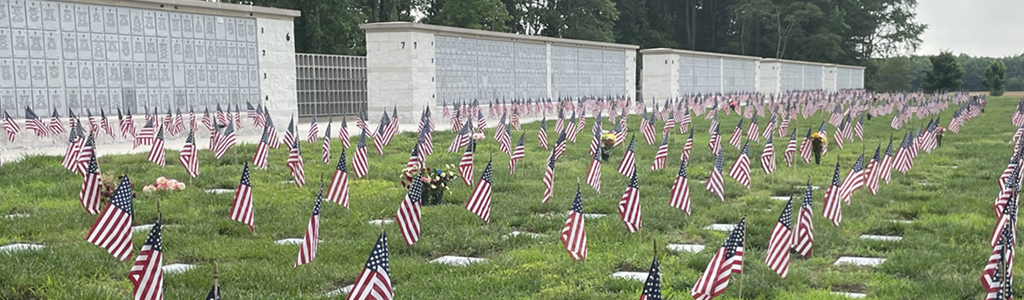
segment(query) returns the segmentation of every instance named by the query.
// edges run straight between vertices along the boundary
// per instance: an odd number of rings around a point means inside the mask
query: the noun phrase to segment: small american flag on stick
[[[244,165],[242,176],[236,190],[230,214],[230,219],[241,222],[250,226],[251,231],[255,232],[254,227],[252,192],[248,162]]]
[[[133,291],[134,299],[139,300],[163,300],[162,242],[162,226],[159,219],[150,230],[149,236],[144,243],[137,258],[130,271],[128,276],[134,287]]]
[[[489,218],[491,202],[492,163],[489,161],[482,175],[480,180],[466,204],[466,208],[483,219],[485,222],[489,223]]]
[[[628,231],[632,233],[638,231],[642,226],[641,210],[638,183],[635,166],[628,184],[621,198],[618,206],[618,210],[623,221]]]
[[[743,267],[744,244],[745,238],[745,217],[733,230],[729,236],[717,252],[715,253],[702,276],[699,278],[691,292],[695,300],[710,300],[722,294],[728,286],[730,275],[734,273],[742,273]]]
[[[297,268],[297,266],[313,262],[315,258],[317,251],[319,240],[320,214],[322,206],[323,190],[322,185],[316,198],[314,208],[306,230],[296,262],[292,268]]]
[[[406,244],[411,246],[419,240],[421,228],[421,203],[422,195],[424,188],[422,175],[417,178],[411,179],[412,183],[407,193],[396,214],[396,220],[401,230],[402,235]]]
[[[327,201],[336,203],[348,208],[349,204],[348,175],[345,149],[343,148],[340,155],[332,180],[328,188]]]
[[[131,238],[132,234],[131,230],[133,211],[133,193],[131,189],[132,184],[129,180],[128,176],[124,175],[106,207],[100,216],[90,229],[86,239],[87,241],[105,249],[115,257],[121,260],[126,260],[130,258],[133,247]]]
[[[390,277],[390,272],[386,234],[382,231],[376,243],[371,251],[370,255],[352,288],[348,296],[347,300],[389,300],[393,298],[393,294]]]
[[[585,227],[585,218],[583,214],[582,200],[579,183],[572,207],[569,212],[561,234],[561,240],[567,251],[573,259],[581,261],[585,260],[587,255],[587,241]]]

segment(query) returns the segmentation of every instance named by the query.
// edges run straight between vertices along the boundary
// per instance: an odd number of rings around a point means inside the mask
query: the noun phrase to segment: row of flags
[[[886,159],[892,162],[892,168],[913,163],[897,163],[901,156],[911,160],[916,156],[916,149],[930,144],[928,130],[923,126],[912,134],[908,133],[894,158],[891,142],[884,159],[880,154],[880,147],[867,167],[863,167],[864,157],[860,157],[845,181],[840,181],[838,161],[834,178],[825,196],[825,215],[838,227],[842,214],[837,212],[833,215],[828,211],[843,201],[848,202],[852,192],[864,186],[870,187],[874,177],[876,189],[878,179],[885,178],[888,182],[888,174],[884,174]],[[130,184],[125,175],[114,196],[88,234],[87,240],[102,247],[119,259],[129,259],[132,251],[130,227],[132,211]],[[788,246],[805,256],[810,254],[813,240],[810,227],[811,193],[809,188],[799,209],[797,223],[792,226],[792,199],[781,217],[770,243],[783,243],[769,247],[779,254],[770,255],[766,263],[784,277],[788,266],[788,250],[784,256],[781,250]],[[696,299],[711,299],[725,290],[729,274],[742,272],[743,243],[746,224],[744,220],[739,223],[716,255],[692,292]],[[319,218],[323,199],[348,207],[346,147],[340,150],[339,161],[326,194],[320,188],[295,267],[314,261],[319,235]],[[642,226],[636,163],[634,135],[617,171],[631,177],[619,202],[618,210],[628,231],[637,232]],[[372,295],[390,294],[389,270],[386,260],[386,238],[383,231],[373,252],[384,251],[384,262],[372,254],[350,298],[355,294],[376,299]],[[420,237],[420,205],[423,187],[421,180],[413,180],[409,191],[395,215],[407,246],[416,243]],[[572,259],[584,260],[586,256],[586,241],[582,201],[578,184],[576,198],[569,214],[561,238]],[[246,162],[233,202],[229,218],[248,225],[255,232],[252,199],[252,184],[250,180],[248,162]],[[493,175],[492,161],[489,161],[466,204],[466,209],[489,223]],[[545,186],[544,202],[553,197],[554,165],[566,148],[569,130],[579,132],[586,122],[582,120],[564,123],[549,156],[543,181]],[[686,168],[694,130],[691,126],[688,131],[690,135],[681,157],[680,169],[672,190],[670,205],[689,213],[689,192]],[[288,163],[298,186],[302,186],[304,182],[300,144],[296,138],[293,119],[283,141],[290,148]],[[424,146],[433,127],[433,121],[426,109],[420,119],[420,134],[407,167],[422,167],[428,152]],[[706,187],[723,200],[721,137],[717,137],[717,124],[709,147],[716,151],[716,166]],[[748,187],[750,178],[749,145],[750,135],[758,136],[759,129],[748,130],[748,139],[729,174]],[[472,185],[472,154],[478,139],[471,137],[463,144],[466,134],[455,136],[459,148],[466,147],[459,169],[468,185]],[[390,117],[385,113],[373,134],[375,144],[386,145],[397,130],[397,110]],[[266,116],[260,145],[253,162],[254,166],[265,168],[267,152],[273,142],[269,136],[274,131],[272,122]],[[359,143],[356,148],[353,163],[357,177],[365,176],[368,167],[365,162],[367,129],[364,122],[358,122],[362,123]],[[159,226],[155,225],[137,260],[152,264],[152,257],[158,257],[161,247],[159,243]],[[601,147],[592,147],[593,158],[586,182],[596,190],[600,190]],[[82,195],[92,194],[88,182],[98,182],[98,169],[94,156],[88,155],[85,167],[76,167],[85,172]],[[182,164],[198,166],[193,127],[183,152]],[[509,144],[510,173],[514,172],[514,161],[525,157],[524,138],[523,133],[514,149]],[[973,113],[978,105],[977,101],[963,104],[955,114],[962,124],[978,114]],[[663,152],[660,147],[652,169],[664,167],[667,154],[667,131],[663,131]],[[132,270],[142,283],[153,285],[159,276],[147,276],[145,266],[139,266],[140,270]],[[502,121],[495,137],[501,144],[515,125]],[[762,156],[762,162],[774,161],[774,149],[771,142],[773,134],[768,134],[768,142]],[[616,143],[623,143],[626,130],[624,117],[617,124],[615,131]],[[592,132],[595,140],[600,142],[602,117],[598,112]],[[470,132],[483,133],[481,129],[471,130],[472,119],[467,119],[464,124],[459,118],[460,127]],[[796,152],[794,127],[787,153]],[[162,131],[161,125],[149,145],[156,145]],[[216,140],[223,141],[229,138],[214,129]],[[546,118],[537,137],[546,137]],[[643,123],[652,126],[653,114],[648,114]],[[75,126],[73,135],[84,135],[80,126]],[[83,152],[80,147],[74,161],[81,161]],[[325,156],[329,157],[329,143],[324,144]],[[317,135],[311,132],[312,139],[307,142],[314,143]],[[358,289],[360,281],[365,285],[364,290]],[[656,258],[651,270],[657,270]],[[212,148],[216,153],[218,144],[214,143]],[[154,290],[147,293],[157,295],[159,291]],[[928,125],[938,124],[937,118]],[[93,207],[98,209],[98,198]],[[227,119],[229,126],[235,121]],[[86,174],[97,174],[92,178]]]

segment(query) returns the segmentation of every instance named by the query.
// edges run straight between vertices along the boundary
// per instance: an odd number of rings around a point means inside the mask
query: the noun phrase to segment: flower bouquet
[[[816,164],[820,165],[820,159],[822,154],[823,148],[828,142],[827,137],[819,132],[816,132],[811,135],[812,150],[815,160]]]
[[[600,137],[601,141],[602,159],[603,161],[607,161],[610,157],[610,151],[615,148],[616,136],[612,133],[608,131],[604,131]]]
[[[148,185],[143,188],[143,192],[150,192],[162,190],[182,190],[186,188],[185,184],[174,179],[168,179],[162,176],[156,179],[154,184]]]
[[[410,188],[412,184],[412,180],[420,180],[423,182],[422,205],[433,205],[440,204],[445,192],[449,190],[449,182],[459,177],[454,170],[454,165],[448,164],[441,168],[435,169],[429,167],[421,169],[415,168],[407,168],[403,170],[402,183],[403,187]]]

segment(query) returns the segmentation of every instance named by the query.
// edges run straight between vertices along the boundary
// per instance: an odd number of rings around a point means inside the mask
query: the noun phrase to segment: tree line
[[[303,15],[295,20],[296,51],[302,53],[365,55],[365,35],[358,25],[371,22],[408,21],[493,31],[640,45],[641,49],[660,47],[806,61],[865,66],[865,87],[872,90],[887,91],[931,90],[925,83],[927,71],[932,70],[932,56],[899,56],[916,51],[921,42],[920,36],[928,27],[916,21],[917,0],[220,0],[226,2],[299,10]],[[984,83],[985,70],[994,60],[1005,63],[1005,89],[1024,90],[1024,55],[1005,58],[978,58],[962,55],[954,59],[962,68],[961,84],[933,87],[939,89],[988,90]]]
[[[873,59],[868,62],[865,72],[866,76],[865,87],[872,90],[883,91],[906,91],[929,90],[933,87],[928,84],[926,76],[929,71],[935,69],[934,73],[941,73],[957,78],[949,80],[942,88],[950,90],[991,91],[999,95],[1003,91],[1024,91],[1024,54],[1002,58],[982,57],[973,57],[966,54],[953,55],[947,51],[936,56],[900,56],[882,59]]]

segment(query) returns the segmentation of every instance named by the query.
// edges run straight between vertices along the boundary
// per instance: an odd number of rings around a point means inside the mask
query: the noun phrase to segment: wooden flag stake
[[[158,222],[162,222],[162,214],[160,204],[160,199],[158,198],[156,202],[157,207],[157,211],[158,215],[157,220]]]
[[[219,283],[218,268],[217,263],[215,260],[213,263],[213,271],[214,287],[214,291],[216,299],[219,299],[220,292],[219,291]]]

